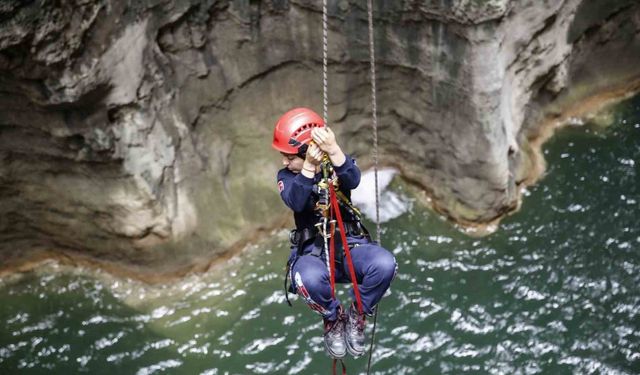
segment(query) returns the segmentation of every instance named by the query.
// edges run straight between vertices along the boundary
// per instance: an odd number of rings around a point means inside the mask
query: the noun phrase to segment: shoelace
[[[335,321],[327,323],[325,331],[325,334],[330,334],[328,335],[334,336],[337,334],[342,334],[344,329],[343,321],[343,319],[340,315]]]
[[[350,311],[350,322],[355,322],[355,324],[349,324],[349,328],[352,332],[356,331],[355,332],[359,333],[364,331],[365,325],[365,320],[364,315],[361,315],[354,311]]]
[[[364,324],[360,322],[356,322],[356,324],[350,326],[349,328],[351,332],[360,334],[361,333],[364,331]]]

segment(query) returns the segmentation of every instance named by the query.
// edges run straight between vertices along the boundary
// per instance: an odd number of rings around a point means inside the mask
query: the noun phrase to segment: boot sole
[[[355,358],[359,357],[363,355],[365,351],[363,350],[360,352],[358,352],[350,345],[348,340],[345,340],[346,344],[347,352],[352,356]]]
[[[336,354],[332,351],[330,350],[329,346],[328,346],[325,341],[325,349],[327,353],[331,358],[336,359],[341,359],[345,357],[347,353],[348,349],[341,355],[342,356]],[[348,348],[348,344],[347,347]]]

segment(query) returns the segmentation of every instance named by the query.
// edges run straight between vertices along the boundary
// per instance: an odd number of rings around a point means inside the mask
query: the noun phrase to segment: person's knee
[[[373,265],[376,273],[383,282],[391,282],[395,275],[397,270],[397,264],[395,258],[392,254],[385,250],[385,251],[380,253],[375,259]]]
[[[295,285],[298,289],[303,286],[309,293],[314,294],[325,292],[327,282],[325,272],[314,267],[307,267],[309,268],[298,269],[294,271],[294,281]]]

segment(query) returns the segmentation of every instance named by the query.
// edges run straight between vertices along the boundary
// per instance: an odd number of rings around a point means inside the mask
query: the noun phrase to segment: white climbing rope
[[[323,15],[322,19],[323,41],[323,120],[326,126],[328,126],[328,91],[327,68],[328,42],[327,9],[327,0],[323,0]],[[325,251],[328,251],[329,247],[329,238],[327,234],[329,222],[325,216],[323,223],[323,232]],[[332,272],[331,265],[332,258],[331,260],[327,253],[325,263],[329,276],[329,280],[333,280],[334,276]]]
[[[328,49],[328,33],[327,10],[327,0],[323,0],[323,15],[322,19],[323,39],[323,119],[327,127],[328,125],[328,88],[327,69],[328,61],[327,63]]]
[[[379,209],[379,195],[378,172],[378,138],[377,115],[376,79],[375,62],[375,55],[373,25],[373,9],[372,0],[368,0],[367,4],[368,12],[369,47],[370,57],[370,69],[372,118],[373,134],[373,151],[375,186],[376,218],[376,239],[379,244],[381,241],[381,233]]]
[[[376,226],[376,240],[380,245],[381,241],[381,233],[379,209],[379,194],[378,171],[378,146],[377,113],[376,81],[375,68],[375,50],[373,28],[373,9],[372,0],[367,0],[370,62],[371,100],[372,113],[373,141],[374,176],[375,184]],[[323,38],[323,120],[328,126],[328,84],[327,75],[328,37],[327,12],[327,0],[323,0],[323,16],[322,20]],[[371,364],[377,319],[377,315],[379,308],[379,304],[375,311],[367,369],[367,374],[370,374]]]
[[[376,241],[381,245],[381,231],[379,211],[379,195],[378,172],[378,149],[377,114],[376,80],[375,61],[375,49],[373,23],[373,7],[372,0],[367,0],[368,22],[369,43],[370,61],[371,102],[372,114],[373,138],[373,151],[374,169],[375,191],[376,221]],[[379,302],[375,309],[373,326],[372,330],[367,367],[367,374],[370,374],[373,349],[374,347],[377,318],[380,302]]]

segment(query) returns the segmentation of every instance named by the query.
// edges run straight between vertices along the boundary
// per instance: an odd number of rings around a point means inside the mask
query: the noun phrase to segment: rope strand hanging
[[[381,231],[379,209],[379,194],[378,171],[378,146],[377,111],[376,82],[375,57],[374,31],[373,28],[373,7],[372,0],[367,0],[368,24],[370,63],[371,101],[372,115],[373,137],[373,151],[374,169],[375,191],[376,223],[376,241],[381,245]],[[372,357],[374,346],[378,312],[381,300],[375,310],[367,367],[367,375],[370,374]]]
[[[375,186],[376,216],[376,240],[379,244],[381,241],[381,231],[379,209],[379,195],[378,172],[378,139],[377,116],[376,78],[375,61],[375,55],[373,27],[373,9],[372,0],[368,0],[367,4],[368,14],[369,51],[370,53],[370,69],[372,118],[373,134],[373,151]]]
[[[323,16],[322,20],[323,38],[323,120],[328,127],[328,81],[327,77],[328,55],[328,33],[327,10],[327,0],[323,0]]]
[[[373,9],[372,0],[367,0],[369,44],[370,60],[371,101],[373,134],[373,150],[374,172],[375,187],[376,225],[376,240],[380,245],[381,241],[381,232],[379,208],[378,156],[377,108],[376,86],[375,63],[375,55],[373,27]],[[323,15],[322,19],[323,43],[323,118],[328,127],[328,81],[327,77],[328,59],[328,33],[327,10],[327,0],[323,0]],[[373,327],[367,367],[367,374],[370,374],[372,356],[374,344],[377,318],[379,307],[379,302],[378,307],[375,309]],[[333,372],[335,375],[336,369],[336,359],[333,362]],[[347,373],[343,362],[342,365],[343,374]],[[354,291],[358,296],[358,290]],[[359,306],[361,310],[361,304],[359,300]],[[358,284],[355,284],[356,289]]]
[[[323,0],[322,7],[322,24],[323,46],[323,119],[326,126],[329,126],[328,119],[328,80],[327,76],[328,56],[328,38],[327,5],[327,0]],[[330,263],[328,267],[329,277],[332,283],[332,294],[336,293],[335,292],[333,284],[334,276],[333,263],[329,260],[333,258],[333,253],[331,256],[327,256],[327,262]],[[332,365],[332,371],[333,375],[336,375],[336,369],[338,360],[334,358]],[[346,375],[346,368],[342,359],[339,359],[342,366],[342,374]],[[334,238],[332,236],[331,241],[331,247],[333,250],[333,242]],[[327,249],[327,242],[325,236],[325,249]]]

